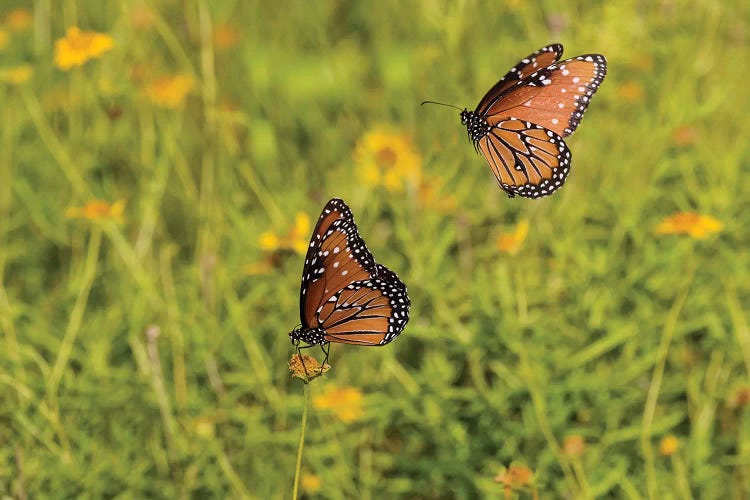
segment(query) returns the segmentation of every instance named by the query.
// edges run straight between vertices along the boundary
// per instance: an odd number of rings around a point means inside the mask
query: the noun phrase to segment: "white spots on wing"
[[[561,74],[562,72],[563,76],[568,76],[570,72],[566,69],[562,69]]]
[[[558,108],[562,109],[563,107],[564,109],[564,103],[560,102],[562,103],[558,103]]]
[[[339,266],[339,262],[337,261],[333,263],[333,268],[338,268]]]
[[[580,78],[579,77],[575,77],[571,80],[574,81],[572,82],[576,84],[580,82]]]
[[[557,118],[553,118],[552,120],[551,118],[551,123],[555,125],[558,124],[558,120]]]
[[[340,249],[339,246],[337,246],[333,249],[333,253],[335,254],[339,253]]]
[[[348,271],[346,270],[342,271],[341,274],[342,276],[346,276],[348,273]]]

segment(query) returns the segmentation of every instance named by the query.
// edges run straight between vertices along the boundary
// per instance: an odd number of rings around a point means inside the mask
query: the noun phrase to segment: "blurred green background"
[[[308,498],[475,498],[479,497],[746,498],[750,493],[750,255],[749,110],[750,3],[702,1],[543,2],[505,1],[346,2],[3,0],[0,17],[0,493],[14,498],[290,498],[303,403],[303,386],[288,375],[289,331],[298,323],[299,278],[312,222],[332,195],[346,199],[374,256],[401,276],[412,298],[411,320],[401,337],[385,348],[331,347],[331,372],[313,382],[300,488]],[[567,140],[573,155],[572,172],[560,192],[541,200],[509,199],[498,189],[483,159],[475,154],[455,109],[418,106],[426,98],[472,108],[487,89],[522,57],[552,41],[565,44],[565,57],[594,52],[606,55],[610,70],[577,132]]]

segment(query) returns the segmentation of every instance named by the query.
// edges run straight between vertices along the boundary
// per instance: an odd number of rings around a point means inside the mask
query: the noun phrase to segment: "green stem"
[[[304,404],[302,418],[300,438],[298,448],[294,481],[293,492],[293,496],[292,498],[296,500],[298,497],[300,473],[301,471],[302,454],[304,445],[304,440],[306,428],[307,412],[309,396],[309,384],[304,384]]]

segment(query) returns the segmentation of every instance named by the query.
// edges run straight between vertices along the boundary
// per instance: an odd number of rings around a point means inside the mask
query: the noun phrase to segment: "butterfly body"
[[[588,54],[560,61],[563,49],[559,43],[545,47],[524,58],[490,89],[481,100],[474,111],[464,109],[460,114],[462,124],[466,126],[468,135],[476,150],[482,153],[494,174],[499,185],[510,197],[519,196],[533,198],[550,195],[562,186],[570,170],[571,154],[563,139],[576,130],[591,99],[606,75],[607,65],[604,56],[597,54]]]
[[[292,330],[289,334],[293,344],[323,345],[334,342],[373,346],[387,344],[396,338],[403,330],[409,318],[410,302],[406,287],[396,274],[381,264],[375,262],[364,241],[359,235],[352,213],[343,200],[335,198],[327,203],[313,232],[303,268],[300,298],[300,310],[301,326]]]

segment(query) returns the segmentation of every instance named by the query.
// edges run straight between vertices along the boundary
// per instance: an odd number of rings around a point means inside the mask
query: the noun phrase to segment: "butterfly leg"
[[[330,350],[330,341],[329,343],[323,344],[322,343],[321,348],[322,352],[326,355],[321,365],[321,369],[328,363]]]

